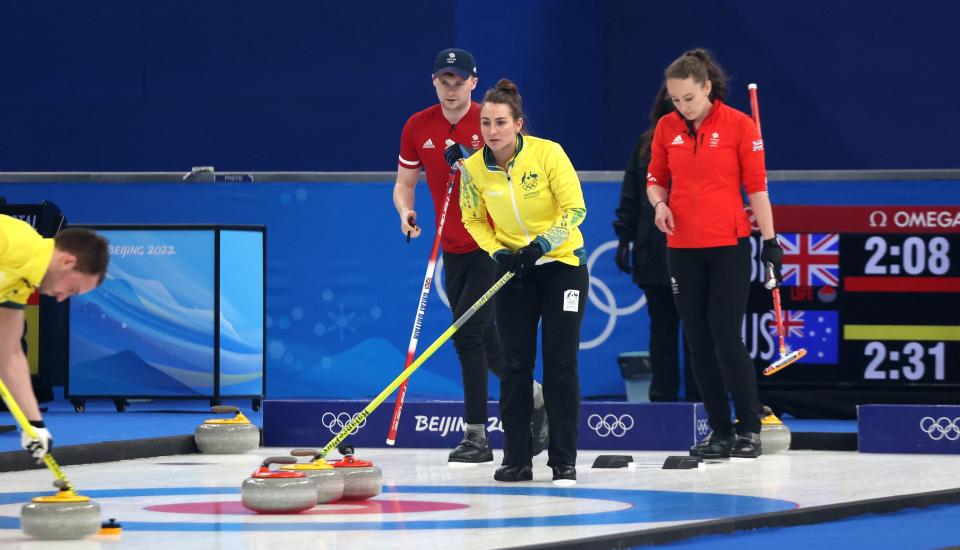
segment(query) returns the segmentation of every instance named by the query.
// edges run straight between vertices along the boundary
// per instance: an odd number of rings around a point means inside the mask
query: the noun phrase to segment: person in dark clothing
[[[652,373],[649,394],[650,402],[672,402],[678,400],[680,383],[679,350],[680,319],[672,294],[666,256],[666,236],[654,225],[654,211],[646,198],[646,176],[650,155],[650,146],[656,124],[661,117],[673,111],[673,105],[668,98],[665,85],[661,85],[650,112],[650,126],[641,136],[629,160],[622,184],[620,202],[613,225],[619,241],[615,257],[617,267],[625,273],[632,274],[632,279],[644,292],[650,323],[649,354]],[[684,381],[686,401],[699,401],[700,397],[690,363],[690,353],[684,346]]]

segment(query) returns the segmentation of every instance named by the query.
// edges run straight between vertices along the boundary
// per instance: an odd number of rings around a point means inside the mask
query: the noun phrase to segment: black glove
[[[517,250],[513,255],[510,270],[515,273],[520,273],[529,270],[535,265],[537,260],[543,256],[544,252],[539,243],[535,240],[529,244]]]
[[[631,273],[630,262],[630,245],[629,241],[619,241],[616,252],[615,259],[616,265],[620,271],[629,274]]]
[[[496,278],[498,281],[508,273],[512,271],[512,267],[514,256],[508,249],[502,249],[495,252],[492,256],[496,263]],[[520,274],[515,274],[507,284],[507,285],[516,289],[521,289]]]
[[[507,249],[496,250],[492,256],[495,261],[499,267],[507,267],[503,271],[507,271],[510,266],[512,262],[512,253]]]
[[[763,246],[760,258],[764,265],[765,273],[765,278],[769,276],[769,271],[772,267],[773,275],[773,280],[765,280],[765,287],[769,289],[781,286],[783,280],[781,271],[783,251],[776,237],[763,241]]]
[[[457,168],[458,162],[472,155],[475,151],[465,146],[455,143],[451,143],[445,150],[444,154],[447,162],[451,168]]]

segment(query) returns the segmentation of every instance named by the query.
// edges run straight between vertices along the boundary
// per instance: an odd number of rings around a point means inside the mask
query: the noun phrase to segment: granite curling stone
[[[281,471],[291,471],[303,473],[314,480],[317,488],[316,504],[323,504],[340,500],[344,495],[345,477],[343,471],[335,468],[322,459],[316,449],[294,449],[290,454],[294,457],[311,457],[312,461],[285,465],[281,467]]]
[[[348,455],[339,460],[331,463],[334,468],[342,473],[344,480],[344,491],[343,500],[362,500],[371,498],[381,493],[383,480],[381,470],[370,461],[357,459],[352,455]]]
[[[61,480],[53,483],[59,490],[55,495],[36,497],[22,507],[20,519],[21,530],[29,537],[45,540],[76,540],[98,533],[101,526],[101,511],[99,505],[85,496],[78,495]]]
[[[239,408],[232,406],[216,406],[211,408],[214,413],[236,413],[233,418],[219,418],[207,419],[195,429],[195,441],[200,451],[205,454],[238,454],[257,449],[260,443],[260,432],[258,427],[250,422],[242,413]]]
[[[287,465],[297,463],[294,457],[270,457],[248,478],[243,483],[241,489],[241,500],[244,507],[255,512],[279,514],[290,513],[298,513],[312,508],[316,505],[317,491],[314,481],[303,473],[270,469],[271,464]]]
[[[772,454],[782,452],[790,448],[791,438],[791,434],[790,430],[773,412],[768,406],[762,406],[761,430],[760,435],[763,454]]]

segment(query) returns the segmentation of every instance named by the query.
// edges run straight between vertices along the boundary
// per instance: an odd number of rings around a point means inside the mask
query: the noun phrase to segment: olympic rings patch
[[[945,417],[934,418],[929,416],[924,416],[920,421],[920,429],[930,437],[934,441],[945,439],[949,441],[955,441],[960,439],[960,417],[952,419]]]
[[[609,414],[602,416],[598,414],[591,414],[588,418],[587,423],[589,428],[593,430],[600,437],[604,437],[613,436],[619,438],[624,436],[628,431],[634,427],[634,420],[632,416],[628,414],[619,415]]]
[[[357,413],[351,416],[348,412],[341,412],[337,414],[330,412],[325,412],[321,418],[322,425],[335,435],[339,433],[352,420],[358,417],[362,413]],[[363,419],[350,433],[355,433],[366,425],[366,418]]]
[[[699,418],[696,421],[696,432],[699,439],[709,434],[710,429],[707,419]]]

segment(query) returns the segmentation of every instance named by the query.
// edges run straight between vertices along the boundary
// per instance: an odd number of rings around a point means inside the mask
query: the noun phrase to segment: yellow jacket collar
[[[487,145],[484,145],[483,152],[483,156],[485,164],[488,170],[493,171],[501,171],[492,152]],[[516,138],[515,153],[507,165],[508,170],[512,167],[523,147],[523,134],[517,134]]]

